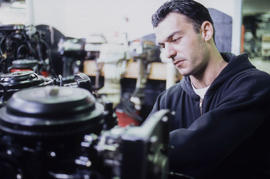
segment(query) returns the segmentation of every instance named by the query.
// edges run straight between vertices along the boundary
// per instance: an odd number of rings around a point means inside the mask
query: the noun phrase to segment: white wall
[[[91,34],[104,33],[106,37],[115,36],[119,33],[129,31],[129,39],[133,39],[153,32],[151,21],[151,14],[166,0],[45,0],[26,0],[30,5],[32,1],[33,10],[28,10],[29,17],[29,21],[36,25],[41,24],[46,24],[54,26],[66,35],[79,38],[83,37],[87,38]],[[197,0],[208,8],[215,8],[233,17],[232,46],[232,52],[236,54],[240,54],[240,48],[242,9],[242,0]],[[128,17],[129,21],[125,22],[125,17]]]
[[[27,0],[31,5],[31,1],[33,2],[33,9],[32,13],[35,18],[31,20],[35,25],[44,24],[52,25],[68,36],[79,37],[86,37],[93,33],[103,33],[113,35],[119,32],[129,31],[130,38],[139,37],[148,33],[152,33],[151,18],[152,13],[161,5],[164,0],[129,0],[131,1],[123,0],[47,0]],[[125,22],[125,17],[128,17],[129,21]],[[31,9],[28,14],[31,15]]]

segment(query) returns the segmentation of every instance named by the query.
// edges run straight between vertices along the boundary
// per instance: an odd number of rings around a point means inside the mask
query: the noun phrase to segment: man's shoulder
[[[183,90],[181,86],[180,82],[177,83],[165,90],[161,93],[159,95],[159,99],[162,101],[170,101],[168,100],[173,99],[180,95]]]
[[[251,69],[247,69],[241,72],[238,75],[237,74],[238,78],[245,80],[249,80],[248,79],[253,80],[251,81],[246,81],[251,83],[252,82],[252,81],[256,82],[256,83],[261,82],[266,84],[266,82],[270,82],[270,75],[267,73],[263,71],[259,70],[255,68],[249,68]]]
[[[172,86],[166,90],[165,89],[164,94],[169,95],[177,94],[181,92],[183,90],[182,85],[183,81],[181,81],[177,83]]]
[[[231,79],[227,81],[226,86],[227,91],[230,91],[230,94],[232,95],[239,96],[237,95],[246,96],[256,96],[265,95],[270,93],[270,75],[267,73],[259,70],[255,68],[251,68],[240,72],[231,77]]]
[[[234,78],[246,80],[250,78],[254,80],[256,79],[257,80],[261,81],[265,80],[268,81],[270,80],[270,76],[268,73],[258,70],[250,61],[247,54],[241,54],[236,56],[236,55],[229,53],[223,53],[222,56],[226,58],[229,62],[227,71],[226,72],[229,76],[228,75],[229,79],[230,79]],[[245,81],[248,82],[248,83],[253,81]]]

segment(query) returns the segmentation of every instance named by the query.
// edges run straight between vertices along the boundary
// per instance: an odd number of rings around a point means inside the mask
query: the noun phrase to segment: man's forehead
[[[182,26],[183,28],[184,24],[189,23],[184,15],[182,15],[178,13],[173,12],[171,13],[170,13],[160,22],[156,28],[154,28],[154,31],[156,35],[156,38],[157,42],[161,42],[166,41],[169,37],[177,32],[178,33],[182,33],[183,31]]]
[[[178,21],[177,17],[172,17],[174,18],[168,17],[167,17],[162,21],[160,22],[156,28],[154,28],[154,31],[156,35],[156,38],[157,42],[161,42],[165,41],[170,37],[176,33],[181,33],[182,31],[181,26],[179,22],[176,21]]]

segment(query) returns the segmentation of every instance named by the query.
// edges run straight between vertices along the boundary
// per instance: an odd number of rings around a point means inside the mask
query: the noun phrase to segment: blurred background
[[[127,32],[129,41],[153,32],[152,31],[150,18],[154,10],[165,0],[149,0],[145,1],[141,0],[116,0],[112,1],[100,0],[60,0],[56,1],[50,0],[45,1],[39,0],[1,0],[0,15],[0,24],[46,24],[54,27],[67,36],[79,38],[92,38],[93,34],[105,36],[107,41],[121,40],[121,34]],[[230,0],[225,2],[221,0],[198,0],[210,8],[220,9],[227,14],[233,17],[233,23],[236,29],[233,34],[232,47],[232,52],[237,53],[244,52],[249,54],[255,65],[268,72],[270,72],[268,62],[269,55],[270,13],[270,2],[267,0],[238,0],[234,1]]]
[[[81,71],[90,77],[93,87],[97,94],[107,96],[109,100],[113,102],[115,108],[122,109],[130,106],[124,101],[132,101],[132,107],[124,110],[139,111],[143,119],[147,116],[158,94],[181,79],[181,75],[177,72],[172,64],[168,59],[164,58],[155,43],[155,37],[151,23],[151,16],[154,12],[165,0],[117,0],[111,1],[103,0],[6,0],[0,0],[0,6],[1,60],[2,73],[10,72],[17,63],[29,63],[34,59],[39,59],[38,73],[43,75],[56,77],[61,74],[64,79]],[[270,74],[270,0],[226,0],[197,0],[208,8],[213,19],[217,33],[215,39],[219,50],[236,54],[247,53],[251,62],[258,68]]]

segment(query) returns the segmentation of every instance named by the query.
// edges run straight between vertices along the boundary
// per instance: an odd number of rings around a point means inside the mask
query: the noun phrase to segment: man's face
[[[154,28],[158,44],[162,47],[162,53],[165,53],[167,57],[172,59],[174,64],[178,70],[182,75],[195,75],[201,73],[207,65],[208,57],[207,46],[201,34],[195,31],[192,23],[188,20],[186,16],[176,13],[172,12],[167,15],[163,21],[161,21],[155,29]]]

